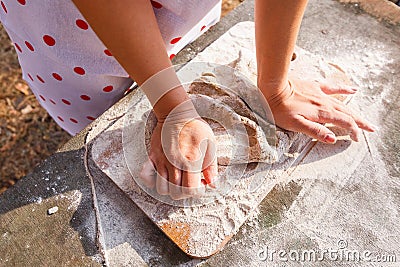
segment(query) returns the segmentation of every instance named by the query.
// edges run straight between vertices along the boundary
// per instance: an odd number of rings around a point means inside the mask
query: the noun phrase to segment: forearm
[[[75,4],[84,16],[98,36],[112,53],[116,59],[136,82],[141,85],[149,78],[155,74],[172,66],[166,50],[150,1],[146,0],[123,0],[117,1],[99,0],[95,2],[88,0],[73,0]],[[178,87],[168,92],[153,106],[157,117],[165,117],[175,106],[188,99],[187,95],[183,87]],[[163,88],[150,88],[153,90],[159,90]]]
[[[256,0],[255,10],[257,69],[258,67],[258,86],[267,99],[279,93],[287,86],[287,76],[290,62],[297,38],[302,18],[307,4],[307,0],[293,0],[289,1],[275,0]]]

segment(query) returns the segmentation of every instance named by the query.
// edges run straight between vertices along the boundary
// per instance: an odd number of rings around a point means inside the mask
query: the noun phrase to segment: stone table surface
[[[364,134],[364,138],[358,143],[343,140],[332,146],[317,143],[295,168],[287,170],[289,179],[273,188],[252,216],[221,252],[206,260],[195,260],[188,257],[154,225],[134,203],[102,172],[89,171],[86,141],[109,127],[124,114],[130,95],[123,99],[68,143],[57,153],[47,159],[30,174],[0,196],[0,266],[197,266],[398,266],[399,257],[400,239],[400,155],[399,151],[400,143],[400,86],[397,82],[400,70],[400,27],[388,25],[364,13],[353,5],[345,5],[329,0],[311,0],[306,12],[298,42],[299,46],[343,67],[360,89],[349,105],[380,128],[376,134]],[[254,1],[247,1],[226,17],[216,26],[189,46],[174,59],[174,63],[185,63],[238,22],[252,20]],[[59,207],[55,214],[50,212],[52,207]]]

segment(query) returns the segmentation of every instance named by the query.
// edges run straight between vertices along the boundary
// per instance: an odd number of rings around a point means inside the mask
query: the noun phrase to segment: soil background
[[[33,171],[34,167],[57,150],[61,146],[72,137],[69,134],[60,128],[40,105],[23,79],[14,47],[7,34],[0,23],[0,194],[16,183],[20,178]],[[245,0],[223,0],[222,7],[222,16],[225,15]]]

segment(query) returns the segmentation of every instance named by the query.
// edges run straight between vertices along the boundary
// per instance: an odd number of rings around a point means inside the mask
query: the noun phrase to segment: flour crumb
[[[47,214],[50,215],[51,215],[57,212],[58,210],[58,206],[55,206],[53,207],[49,209],[48,208]]]

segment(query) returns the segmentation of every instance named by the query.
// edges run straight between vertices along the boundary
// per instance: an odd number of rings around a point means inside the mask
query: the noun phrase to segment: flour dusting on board
[[[188,255],[198,258],[206,258],[219,251],[239,229],[242,224],[250,217],[249,225],[257,228],[257,223],[254,219],[254,211],[275,185],[285,180],[285,172],[297,159],[303,155],[311,140],[300,134],[285,131],[277,128],[275,150],[277,162],[267,161],[259,163],[227,165],[221,169],[224,174],[222,178],[230,188],[204,205],[197,201],[189,199],[179,204],[154,198],[136,182],[143,163],[147,160],[145,127],[151,106],[141,91],[137,91],[132,97],[130,106],[125,116],[93,140],[90,149],[91,156],[99,168],[117,184],[160,229]],[[252,93],[256,78],[254,44],[254,22],[244,22],[236,25],[196,57],[195,61],[215,62],[229,67],[215,68],[215,64],[209,69],[204,68],[208,63],[201,65],[191,62],[179,70],[178,77],[188,79],[187,84],[191,84],[195,80],[205,76],[212,77],[213,83],[223,85],[245,98],[256,114],[260,112],[251,104],[260,97]],[[335,66],[299,48],[296,48],[297,59],[291,63],[291,71],[294,76],[299,76],[304,79],[332,79],[341,83],[348,82],[344,73]],[[264,127],[258,118],[250,118],[258,121],[258,126]],[[238,31],[243,38],[236,38]],[[324,65],[322,77],[321,65]],[[232,44],[226,49],[226,44]]]

